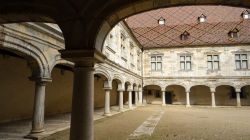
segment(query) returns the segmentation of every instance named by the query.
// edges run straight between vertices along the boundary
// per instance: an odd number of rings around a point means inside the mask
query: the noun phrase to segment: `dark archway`
[[[144,99],[146,99],[146,102],[149,104],[162,104],[162,96],[161,87],[157,85],[148,85],[143,87],[143,91]]]
[[[166,87],[166,95],[165,94],[166,100],[166,104],[167,102],[167,97],[168,97],[167,95],[170,94],[172,98],[172,103],[170,104],[181,105],[185,105],[186,103],[186,91],[185,87],[184,87],[180,85],[170,85]]]
[[[215,96],[216,104],[216,105],[221,106],[235,106],[236,104],[236,93],[235,88],[229,85],[221,85],[217,87],[216,88]]]
[[[240,96],[241,98],[241,105],[244,106],[250,106],[250,85],[246,85],[242,87],[241,90]]]
[[[190,104],[193,105],[211,105],[211,95],[210,88],[208,86],[202,85],[196,85],[190,88]]]

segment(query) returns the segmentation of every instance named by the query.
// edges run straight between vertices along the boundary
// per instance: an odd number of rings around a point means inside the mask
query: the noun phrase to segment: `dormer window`
[[[185,32],[184,32],[180,35],[180,39],[183,40],[187,40],[190,35],[186,30]]]

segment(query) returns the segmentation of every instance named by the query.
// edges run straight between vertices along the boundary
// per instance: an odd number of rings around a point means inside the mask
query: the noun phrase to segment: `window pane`
[[[240,55],[238,54],[235,55],[236,60],[240,60]]]
[[[163,63],[159,62],[157,64],[157,70],[161,70],[162,68],[162,64]]]
[[[220,69],[219,68],[219,62],[217,61],[215,61],[213,65],[213,69],[216,70]]]
[[[153,62],[151,64],[151,70],[156,70],[156,64],[157,63]]]
[[[156,61],[156,57],[154,56],[152,56],[151,59],[151,61]]]
[[[180,56],[180,61],[184,61],[185,59],[185,57],[184,56]]]
[[[236,61],[236,69],[240,69],[240,67],[241,69],[240,64],[241,66],[240,61]]]
[[[184,70],[185,68],[185,63],[183,62],[180,63],[181,70]]]
[[[191,61],[191,56],[186,56],[186,61]]]
[[[219,56],[218,55],[214,55],[213,58],[213,60],[216,60],[214,61],[219,60]]]
[[[157,56],[157,61],[162,61],[162,57],[161,56]]]
[[[242,67],[243,69],[247,69],[247,60],[243,60],[242,63]]]
[[[208,63],[208,69],[211,70],[212,68],[212,62],[210,60]]]
[[[247,59],[247,55],[246,54],[242,54],[241,57],[241,59]]]
[[[187,70],[191,70],[191,62],[187,62],[186,64],[186,68]]]
[[[211,61],[212,60],[212,56],[210,55],[209,55],[206,57],[208,58],[206,59]]]

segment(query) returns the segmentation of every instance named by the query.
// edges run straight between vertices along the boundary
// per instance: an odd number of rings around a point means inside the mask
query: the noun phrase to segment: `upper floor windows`
[[[208,70],[219,70],[219,55],[207,55],[207,64]]]
[[[235,54],[235,57],[236,69],[248,69],[248,63],[247,54],[243,53],[239,54]]]
[[[183,70],[191,70],[191,55],[181,55],[180,58],[180,69]]]
[[[151,56],[151,70],[154,71],[161,71],[162,69],[162,56]]]

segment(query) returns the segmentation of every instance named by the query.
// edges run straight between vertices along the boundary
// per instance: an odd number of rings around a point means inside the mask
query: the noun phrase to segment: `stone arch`
[[[210,1],[212,0],[204,1],[200,0],[194,1],[183,1],[171,0],[167,2],[164,0],[147,0],[145,1],[138,1],[124,4],[121,8],[111,14],[100,24],[100,28],[97,32],[95,42],[95,48],[100,51],[102,50],[103,44],[105,39],[107,35],[118,22],[130,16],[140,13],[144,12],[161,8],[174,7],[180,6],[197,5],[221,5],[239,7],[250,7],[250,4],[246,1],[243,0],[239,1],[226,1],[216,0]]]
[[[230,86],[234,88],[235,88],[235,84],[230,82],[219,82],[214,85],[215,89],[215,91],[217,87],[222,86]]]
[[[167,104],[183,105],[187,104],[186,103],[186,90],[185,86],[184,86],[181,84],[170,84],[166,87],[165,92],[166,90],[165,100]]]
[[[75,64],[72,62],[68,61],[64,59],[59,59],[57,60],[56,61],[54,65],[53,64],[51,71],[55,68],[55,66],[59,65],[64,66],[72,70],[73,70]]]
[[[195,84],[191,86],[190,91],[190,104],[193,105],[211,105],[211,90],[209,86],[205,84]]]
[[[4,40],[0,39],[0,43],[2,43],[2,46],[0,46],[0,49],[6,50],[14,53],[27,59],[32,69],[32,77],[36,78],[51,79],[51,71],[52,67],[50,64],[48,59],[45,55],[42,50],[41,50],[36,46],[31,43],[25,41],[18,38],[8,37],[10,36],[5,36]]]
[[[111,74],[110,76],[109,72],[103,69],[96,68],[94,72],[95,75],[101,74],[100,75],[104,76],[104,78],[108,81],[112,81]]]

